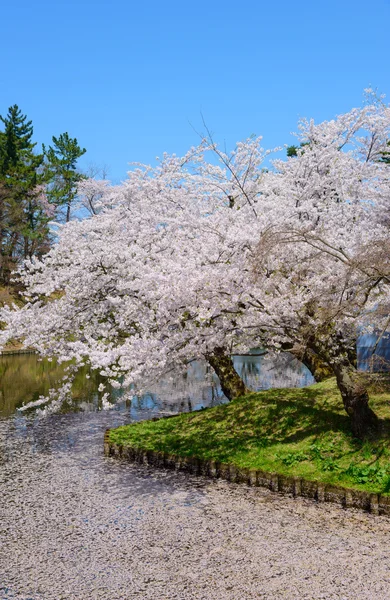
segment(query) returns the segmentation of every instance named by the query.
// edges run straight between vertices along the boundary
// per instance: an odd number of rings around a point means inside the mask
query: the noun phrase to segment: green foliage
[[[345,470],[345,474],[352,478],[354,482],[361,484],[373,484],[374,486],[378,486],[386,491],[390,491],[390,466],[382,466],[377,464],[369,465],[361,465],[353,463]]]
[[[288,146],[286,150],[287,157],[291,158],[292,157],[297,157],[298,155],[298,151],[305,147],[305,146],[309,145],[309,142],[302,142],[299,147],[294,145]]]
[[[380,159],[380,162],[383,162],[390,165],[390,141],[388,141],[387,144],[389,147],[389,151],[383,152]]]
[[[42,167],[44,158],[42,154],[36,153],[35,149],[36,143],[32,142],[33,130],[32,124],[16,105],[9,107],[6,117],[0,116],[4,129],[0,135],[0,281],[5,283],[9,281],[10,273],[20,259],[44,252],[47,248],[49,232],[47,227],[48,217],[43,207],[42,198],[44,179]]]
[[[288,146],[286,151],[287,155],[287,157],[296,157],[297,155],[297,153],[298,147],[294,145],[290,145],[292,146]]]
[[[22,114],[17,105],[13,105],[8,109],[8,113],[6,117],[0,116],[0,120],[4,123],[4,132],[1,132],[0,137],[1,144],[0,147],[0,172],[2,176],[7,175],[13,171],[23,160],[28,155],[35,145],[31,141],[33,133],[32,121],[26,121],[26,116]]]
[[[51,182],[48,189],[49,201],[57,207],[66,207],[65,221],[69,221],[72,204],[77,194],[77,185],[83,177],[77,170],[77,161],[87,150],[80,147],[76,138],[71,138],[66,131],[58,137],[52,136],[53,145],[47,149],[43,146],[47,161],[46,167],[48,176]]]
[[[276,457],[284,464],[288,466],[294,465],[295,463],[302,462],[310,459],[309,455],[303,452],[290,452],[284,455],[277,454]]]
[[[77,184],[82,177],[77,171],[77,159],[85,153],[85,149],[80,148],[76,138],[72,139],[66,132],[57,138],[53,137],[53,144],[47,151],[43,146],[43,154],[36,151],[36,142],[33,142],[33,125],[15,104],[9,108],[6,116],[0,116],[0,122],[4,129],[0,133],[0,284],[9,285],[11,273],[21,260],[42,255],[49,249],[51,240],[48,224],[54,217],[56,208],[65,207],[66,220],[70,219],[70,208],[76,194]]]

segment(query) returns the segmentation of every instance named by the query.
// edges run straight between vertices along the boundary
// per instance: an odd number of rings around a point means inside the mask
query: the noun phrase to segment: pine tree
[[[77,185],[84,176],[77,171],[77,161],[87,150],[80,147],[76,138],[71,138],[66,131],[58,137],[52,136],[53,146],[49,146],[48,150],[44,149],[47,161],[47,170],[51,183],[48,190],[48,195],[50,203],[61,209],[65,210],[64,218],[66,222],[70,221],[72,204],[77,195]]]
[[[24,155],[28,154],[36,145],[31,141],[33,133],[32,121],[26,121],[26,116],[22,114],[17,105],[13,105],[8,109],[8,113],[6,117],[0,116],[0,120],[4,123],[5,130],[2,134],[3,144],[2,160],[0,166],[2,175],[6,175],[11,171],[15,169],[22,160]]]
[[[9,283],[10,274],[20,259],[31,257],[36,254],[41,254],[47,249],[49,235],[48,224],[48,216],[45,210],[42,195],[43,190],[44,176],[42,167],[44,158],[43,154],[36,153],[35,149],[36,143],[32,142],[33,130],[32,121],[28,121],[17,105],[13,105],[8,110],[6,117],[0,116],[0,120],[4,125],[4,131],[0,133],[0,185],[1,189],[0,200],[0,277],[1,283]]]

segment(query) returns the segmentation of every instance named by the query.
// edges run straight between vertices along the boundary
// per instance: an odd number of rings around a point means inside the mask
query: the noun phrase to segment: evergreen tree
[[[290,145],[292,146],[288,146],[286,150],[287,156],[288,157],[296,157],[297,155],[297,153],[298,147],[294,145]]]
[[[47,171],[51,182],[48,191],[49,202],[59,208],[63,208],[65,212],[64,217],[66,222],[70,221],[72,204],[77,195],[77,185],[84,176],[77,171],[77,161],[87,150],[80,147],[76,138],[71,138],[66,131],[58,137],[52,136],[53,146],[49,146],[48,150],[44,149],[47,161]]]
[[[10,274],[20,259],[31,257],[36,254],[41,254],[47,249],[49,235],[48,224],[48,216],[44,206],[43,188],[44,178],[42,167],[44,156],[35,152],[36,143],[32,142],[33,130],[32,123],[21,112],[17,105],[13,105],[8,110],[6,117],[0,116],[0,119],[4,126],[4,131],[0,133],[0,279],[2,283],[9,283]]]
[[[289,158],[298,156],[298,150],[302,149],[303,148],[309,144],[309,142],[301,142],[299,147],[295,145],[288,146],[286,150],[287,157]]]
[[[22,114],[17,105],[13,105],[8,109],[8,113],[6,117],[0,116],[0,120],[3,122],[5,131],[2,134],[2,153],[0,166],[2,175],[6,175],[17,167],[22,160],[24,155],[28,154],[36,145],[31,141],[33,133],[32,121],[26,121],[26,116]]]

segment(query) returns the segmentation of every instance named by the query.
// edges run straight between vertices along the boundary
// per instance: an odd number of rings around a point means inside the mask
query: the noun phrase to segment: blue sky
[[[16,103],[33,121],[36,141],[50,144],[51,136],[67,131],[88,150],[80,165],[84,168],[90,163],[108,166],[109,176],[115,183],[124,179],[130,161],[151,162],[165,151],[180,154],[199,140],[196,131],[202,131],[202,114],[216,139],[232,147],[236,141],[255,133],[263,135],[266,148],[290,142],[300,116],[323,120],[362,104],[363,89],[371,85],[390,99],[390,67],[389,50],[390,0],[364,1],[360,0],[294,1],[248,1],[234,2],[216,0],[189,2],[173,0],[136,2],[119,0],[73,1],[14,0],[1,6],[2,31],[0,41],[2,64],[0,71],[0,114],[4,115],[10,105]]]

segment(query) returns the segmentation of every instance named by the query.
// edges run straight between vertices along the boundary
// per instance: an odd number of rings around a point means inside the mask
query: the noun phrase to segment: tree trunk
[[[334,365],[333,369],[336,376],[337,384],[343,400],[344,407],[351,420],[351,426],[353,434],[359,438],[363,438],[378,427],[378,419],[375,413],[368,405],[369,398],[367,388],[358,378],[358,374],[354,366],[346,362],[343,363]]]
[[[316,353],[306,347],[304,350],[297,350],[293,347],[290,351],[290,353],[307,367],[317,382],[321,382],[328,378],[333,376],[333,372],[327,363],[322,360]]]
[[[327,331],[328,339],[328,343],[326,346],[322,340],[320,343],[317,336],[313,335],[306,339],[307,345],[307,351],[310,351],[328,366],[336,377],[337,385],[342,397],[344,407],[351,421],[351,428],[354,435],[358,438],[363,438],[378,427],[378,418],[372,409],[368,406],[369,398],[367,388],[362,379],[359,375],[356,368],[356,350],[354,346],[352,349],[350,344],[346,348],[342,343],[340,336],[337,332],[331,337]],[[328,351],[330,346],[333,352]],[[337,353],[334,351],[337,347]]]
[[[246,387],[243,381],[234,368],[231,356],[222,348],[215,348],[212,354],[207,355],[206,358],[219,378],[222,390],[226,397],[230,400],[240,396],[245,395],[249,391]]]
[[[313,349],[293,343],[288,343],[286,342],[282,344],[282,350],[291,354],[298,360],[304,364],[315,378],[316,382],[320,382],[335,375],[329,366]]]

